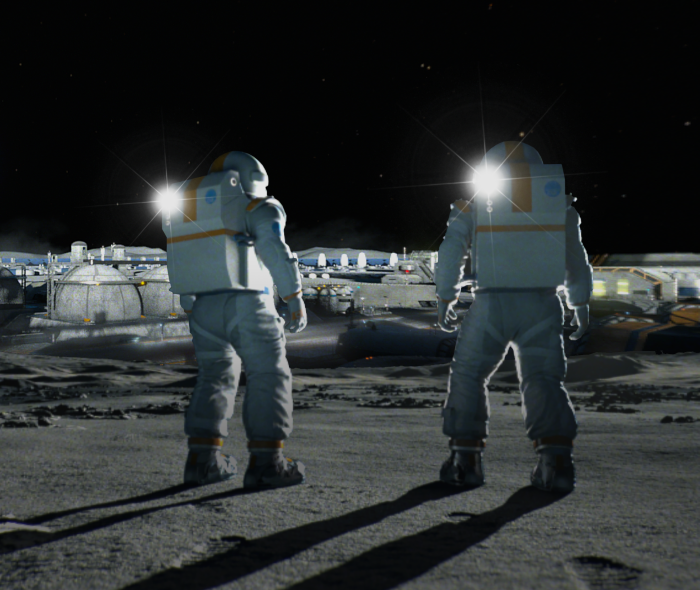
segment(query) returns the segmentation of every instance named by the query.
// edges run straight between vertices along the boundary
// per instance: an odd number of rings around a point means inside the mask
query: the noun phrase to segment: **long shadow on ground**
[[[531,486],[515,492],[502,506],[479,515],[459,514],[470,518],[459,523],[446,522],[416,534],[399,539],[370,550],[343,564],[289,587],[296,590],[371,588],[375,590],[390,589],[414,579],[486,539],[507,524],[514,521],[528,513],[545,507],[563,497],[542,492]]]
[[[87,533],[163,510],[190,505],[195,505],[252,493],[257,493],[259,490],[247,490],[241,488],[197,499],[190,499],[175,503],[148,507],[104,517],[78,525],[58,530],[50,530],[37,524],[66,516],[87,511],[108,508],[112,508],[133,503],[141,503],[166,497],[187,489],[191,486],[177,485],[169,488],[128,499],[120,500],[52,513],[35,517],[26,521],[12,520],[7,520],[5,524],[19,523],[18,530],[11,530],[0,535],[0,555],[11,553],[18,550],[42,545],[78,535]]]
[[[465,490],[438,483],[430,483],[413,489],[395,500],[384,502],[333,518],[315,522],[250,541],[243,540],[234,548],[194,564],[175,569],[169,569],[127,587],[129,589],[147,589],[152,590],[177,588],[191,590],[212,588],[238,579],[287,559],[312,547],[344,534],[376,523],[429,501],[437,500],[460,493]]]
[[[473,516],[467,521],[456,523],[444,523],[417,534],[409,536],[373,549],[344,564],[297,584],[293,588],[314,589],[340,588],[345,589],[366,587],[377,588],[392,588],[414,578],[487,538],[505,525],[532,511],[545,507],[562,497],[544,493],[529,487],[518,491],[501,507],[480,515]],[[154,590],[175,588],[186,590],[203,590],[226,584],[285,560],[309,548],[346,533],[378,522],[388,517],[413,508],[427,501],[439,499],[463,491],[458,488],[449,488],[438,482],[416,488],[394,501],[386,502],[338,517],[309,524],[250,541],[243,541],[232,549],[191,565],[176,569],[169,569],[127,587],[123,590],[147,589]]]
[[[207,568],[207,561],[180,569],[168,570],[132,587],[139,588],[207,588],[248,574],[288,558],[315,545],[346,533],[378,522],[388,517],[413,508],[427,501],[436,500],[465,491],[439,483],[430,483],[411,490],[396,500],[384,502],[337,517],[312,523],[249,542],[243,537],[232,539],[240,542],[233,550],[211,558],[216,562],[230,559],[240,568],[226,569],[220,582],[204,582],[200,567]],[[197,499],[190,499],[166,505],[153,506],[100,518],[83,524],[60,530],[52,531],[35,525],[57,518],[79,512],[159,499],[183,490],[185,486],[174,487],[129,499],[110,502],[38,516],[21,524],[30,526],[0,535],[0,554],[6,554],[26,548],[38,546],[87,533],[163,510],[190,505],[197,505],[251,493],[259,493],[255,490],[237,489]],[[245,548],[246,556],[241,559],[235,559],[240,553],[240,548]]]
[[[193,489],[191,485],[185,484],[181,484],[171,487],[144,494],[130,498],[117,500],[54,512],[41,515],[22,521],[22,523],[36,525],[67,516],[88,511],[109,508],[114,508],[131,504],[136,504],[149,502],[154,500],[163,499],[181,492]],[[228,491],[226,495],[231,494]]]

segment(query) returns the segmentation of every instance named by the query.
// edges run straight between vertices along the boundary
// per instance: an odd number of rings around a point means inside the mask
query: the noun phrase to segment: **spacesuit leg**
[[[563,383],[566,373],[566,360],[563,341],[563,307],[558,296],[533,293],[520,297],[523,303],[526,297],[529,303],[523,317],[525,321],[514,338],[514,346],[523,404],[522,409],[528,437],[533,440],[555,436],[573,440],[577,431],[577,423],[573,407]]]
[[[225,314],[228,323],[226,328],[229,339],[242,359],[246,376],[246,391],[243,403],[243,421],[248,441],[281,441],[287,438],[292,430],[292,376],[286,357],[284,328],[284,322],[275,309],[272,295],[252,292],[239,292],[227,302]]]
[[[225,337],[223,308],[228,296],[223,295],[198,296],[190,317],[190,327],[199,369],[196,385],[185,418],[185,433],[191,437],[220,438],[228,436],[227,422],[233,414],[235,398],[241,367],[241,360]]]
[[[458,338],[448,380],[448,396],[442,411],[443,419],[443,433],[453,439],[474,440],[485,439],[488,435],[488,422],[490,414],[486,384],[506,355],[509,340],[503,334],[501,303],[498,298],[490,294],[477,295],[462,324]]]

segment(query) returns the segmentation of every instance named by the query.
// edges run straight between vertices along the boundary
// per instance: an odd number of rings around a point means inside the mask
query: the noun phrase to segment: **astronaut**
[[[171,203],[163,208],[163,230],[167,237],[167,262],[172,292],[180,294],[182,307],[187,312],[199,369],[197,382],[184,420],[189,450],[184,473],[185,483],[203,485],[231,479],[237,473],[236,459],[221,452],[224,440],[228,435],[228,421],[232,416],[242,362],[246,373],[246,390],[242,411],[250,456],[243,483],[246,488],[279,487],[305,482],[305,467],[301,462],[283,457],[283,446],[292,429],[292,378],[285,352],[284,322],[275,309],[273,297],[273,277],[279,293],[289,307],[291,318],[288,329],[294,333],[304,330],[307,320],[297,262],[284,240],[285,212],[281,203],[267,194],[268,176],[260,162],[247,153],[232,151],[217,158],[206,176],[171,185],[166,195]]]
[[[470,202],[458,200],[452,206],[445,238],[439,249],[439,264],[436,274],[438,302],[438,325],[445,331],[456,331],[457,315],[454,309],[462,284],[473,283],[474,301],[463,320],[450,369],[447,398],[442,411],[444,432],[449,438],[450,457],[441,468],[440,479],[449,484],[473,487],[484,484],[483,453],[488,432],[489,412],[487,383],[505,357],[509,344],[514,350],[527,435],[532,441],[539,460],[530,477],[534,486],[547,491],[568,492],[575,488],[575,471],[572,454],[578,424],[565,386],[566,362],[563,343],[563,306],[555,290],[564,284],[567,306],[576,313],[571,323],[579,328],[569,338],[578,340],[588,327],[588,305],[592,291],[592,270],[580,238],[580,217],[572,206],[574,198],[566,194],[562,165],[544,165],[538,152],[527,144],[505,141],[492,148],[483,159],[475,177],[477,192]],[[468,258],[475,264],[475,274],[464,277],[464,268]]]

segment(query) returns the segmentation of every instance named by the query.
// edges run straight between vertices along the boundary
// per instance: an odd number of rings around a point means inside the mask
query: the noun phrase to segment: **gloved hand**
[[[574,307],[574,316],[571,321],[572,326],[579,326],[575,332],[568,337],[572,340],[577,340],[584,334],[588,327],[589,323],[589,307],[586,303],[585,305]]]
[[[187,313],[191,313],[193,308],[196,297],[195,295],[180,295],[180,304],[183,310]]]
[[[446,332],[453,332],[457,330],[457,323],[458,317],[453,308],[455,302],[448,303],[438,298],[438,325],[440,329]]]
[[[304,302],[300,294],[287,301],[287,303],[290,314],[290,321],[286,328],[292,333],[297,333],[302,331],[307,325],[307,315]]]

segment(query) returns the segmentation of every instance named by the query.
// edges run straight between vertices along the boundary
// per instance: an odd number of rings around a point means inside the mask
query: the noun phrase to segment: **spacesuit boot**
[[[535,449],[539,457],[538,462],[531,475],[531,484],[541,490],[562,493],[572,492],[576,484],[575,468],[572,456],[573,445],[571,440],[556,436],[537,439],[534,443]]]
[[[184,479],[185,484],[205,485],[228,480],[234,477],[238,471],[235,459],[230,456],[222,454],[220,450],[223,445],[223,438],[188,438],[189,451],[185,466]]]
[[[449,445],[451,452],[449,459],[443,465],[440,472],[440,480],[454,486],[477,487],[484,484],[483,457],[483,449],[486,443],[482,440],[468,440],[450,439]]]
[[[282,451],[283,441],[249,441],[248,446],[250,453],[250,461],[244,476],[244,488],[255,489],[285,487],[305,483],[305,466],[300,462],[284,457]]]

